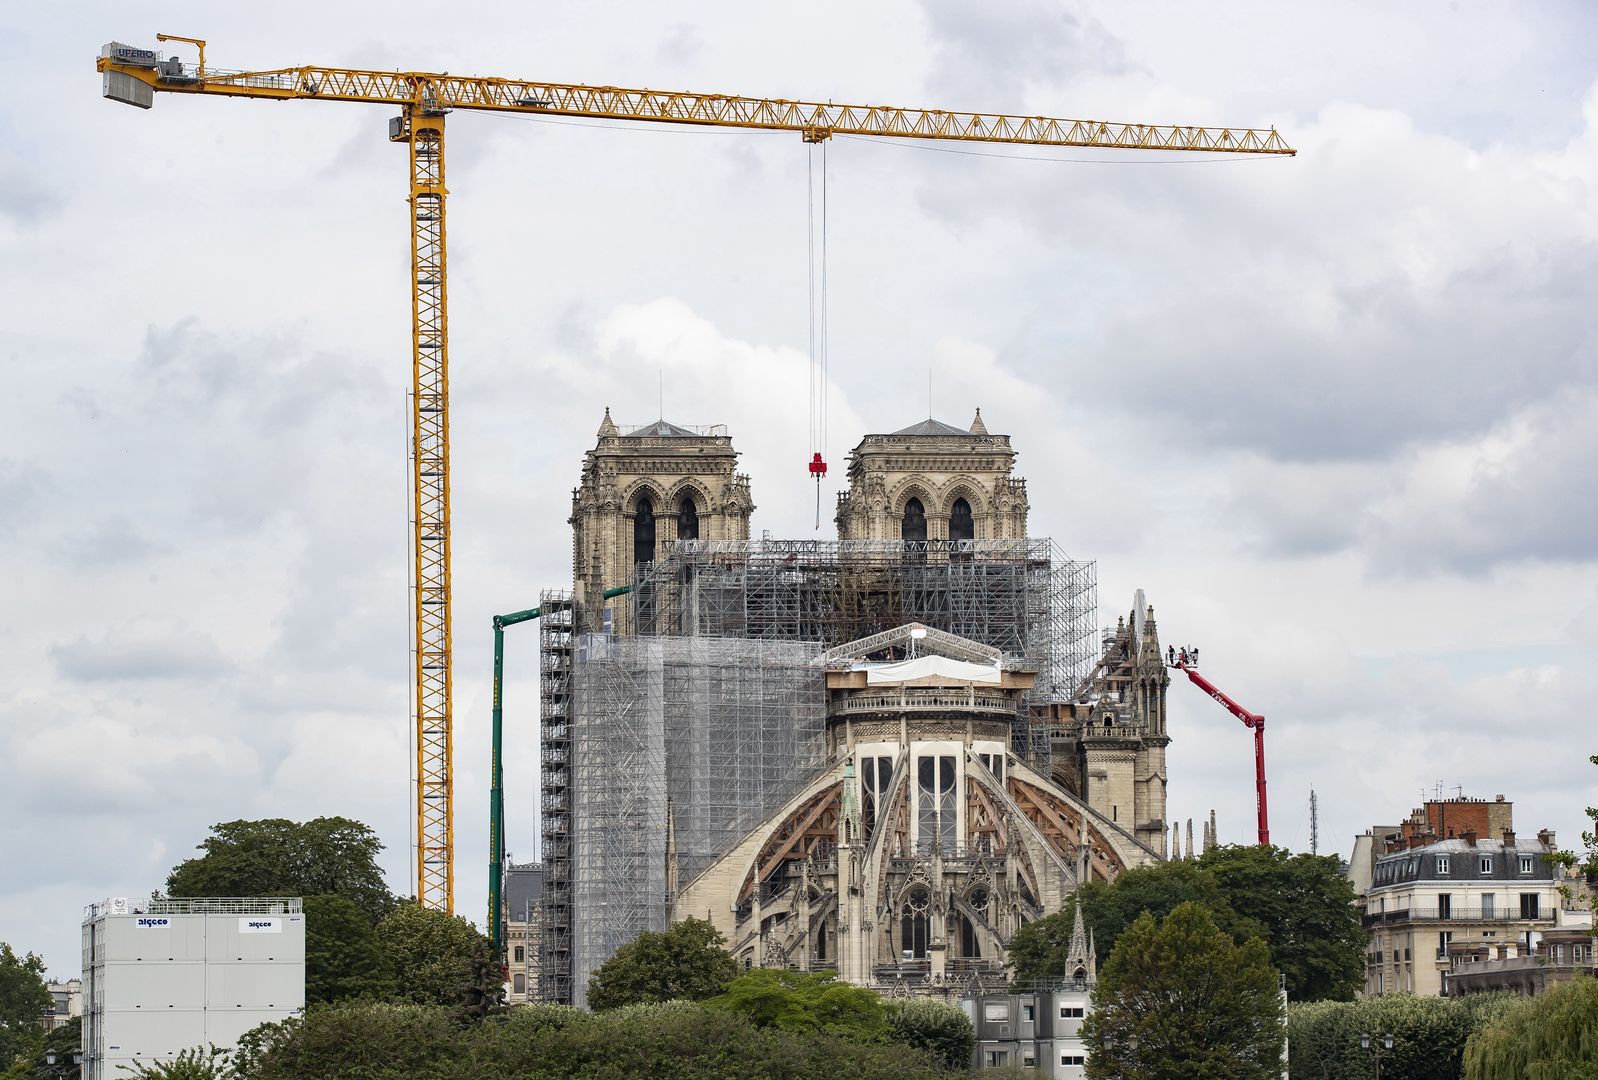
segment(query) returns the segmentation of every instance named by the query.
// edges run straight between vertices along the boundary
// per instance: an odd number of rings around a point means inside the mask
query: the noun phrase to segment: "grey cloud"
[[[53,644],[48,652],[62,678],[77,682],[216,677],[232,667],[212,638],[202,633],[159,624],[137,624],[109,630],[97,638],[82,636],[70,641]]]
[[[0,509],[0,535],[14,534],[21,522],[30,519],[37,505],[40,494],[47,485],[47,474],[34,462],[0,458]]]
[[[34,226],[58,212],[66,201],[59,189],[45,186],[40,180],[41,173],[23,169],[18,162],[0,162],[0,218],[5,218],[20,226]]]
[[[140,562],[163,550],[150,540],[148,536],[123,513],[101,516],[86,528],[65,535],[56,542],[55,553],[60,560],[79,569],[107,568]]]
[[[1372,546],[1377,566],[1390,572],[1417,574],[1441,567],[1465,573],[1484,573],[1507,561],[1589,562],[1598,559],[1598,409],[1598,392],[1564,394],[1553,402],[1529,411],[1522,422],[1531,430],[1500,457],[1481,455],[1465,490],[1454,498],[1436,498],[1423,490],[1403,492],[1404,498],[1387,509],[1376,525]]]
[[[1598,562],[1598,451],[1598,390],[1563,391],[1552,400],[1510,414],[1481,440],[1438,445],[1400,455],[1387,462],[1329,463],[1282,463],[1257,459],[1235,465],[1232,494],[1225,503],[1229,519],[1241,525],[1257,551],[1273,557],[1304,557],[1358,550],[1372,572],[1384,576],[1423,576],[1439,572],[1478,575],[1515,562]]]
[[[1089,74],[1123,74],[1131,68],[1124,45],[1094,17],[1077,14],[1055,0],[1023,0],[1013,3],[981,5],[951,0],[920,0],[934,50],[930,82],[940,93],[947,91],[952,107],[985,111],[1009,111],[1025,100],[1028,87],[1058,85]]]

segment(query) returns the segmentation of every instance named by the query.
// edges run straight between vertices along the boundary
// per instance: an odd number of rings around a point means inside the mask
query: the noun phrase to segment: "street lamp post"
[[[1391,1032],[1385,1033],[1379,1037],[1374,1037],[1370,1034],[1362,1032],[1359,1037],[1361,1049],[1369,1053],[1373,1057],[1375,1073],[1375,1080],[1381,1080],[1381,1062],[1386,1053],[1391,1051],[1394,1045],[1394,1037]]]
[[[53,1049],[47,1049],[45,1053],[45,1062],[52,1076],[71,1077],[81,1075],[82,1054],[79,1050],[72,1052],[70,1063],[64,1062],[58,1065],[58,1053]]]

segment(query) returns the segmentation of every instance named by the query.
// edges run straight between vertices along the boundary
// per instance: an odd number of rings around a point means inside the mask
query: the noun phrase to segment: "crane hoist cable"
[[[809,327],[809,437],[811,454],[808,469],[816,484],[816,530],[821,526],[821,484],[827,473],[826,452],[828,401],[827,253],[828,241],[827,141],[810,141],[807,168],[807,240]],[[819,178],[819,231],[817,206],[818,174]]]

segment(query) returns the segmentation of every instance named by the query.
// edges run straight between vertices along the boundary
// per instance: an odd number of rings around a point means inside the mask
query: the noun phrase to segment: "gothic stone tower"
[[[1053,757],[1054,779],[1154,852],[1166,854],[1166,749],[1170,742],[1166,724],[1166,694],[1170,679],[1162,652],[1153,610],[1138,589],[1130,616],[1119,619],[1115,630],[1104,635],[1104,652],[1080,700],[1050,706],[1056,722]]]
[[[595,447],[586,453],[580,485],[572,494],[573,566],[578,608],[597,620],[605,590],[633,582],[637,565],[651,561],[678,539],[747,540],[753,507],[748,476],[736,472],[737,454],[724,428],[693,430],[663,420],[623,433],[612,421],[607,407]],[[627,634],[627,604],[615,606],[616,633]]]
[[[866,435],[851,453],[848,468],[849,490],[839,494],[836,519],[840,540],[938,541],[1025,538],[1028,506],[1025,480],[1012,475],[1015,457],[1008,436],[989,434],[978,411],[968,431],[932,418],[887,435]]]

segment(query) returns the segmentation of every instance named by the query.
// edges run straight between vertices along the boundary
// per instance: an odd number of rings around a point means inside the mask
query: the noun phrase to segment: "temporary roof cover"
[[[997,685],[1000,681],[1000,668],[996,665],[986,665],[962,661],[934,654],[927,654],[897,662],[866,665],[868,685],[909,683],[931,678],[940,678],[964,684],[983,685]]]

